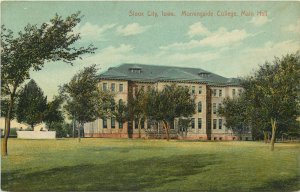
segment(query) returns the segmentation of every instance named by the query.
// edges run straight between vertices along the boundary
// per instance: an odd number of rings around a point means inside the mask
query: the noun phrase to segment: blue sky
[[[97,64],[100,72],[110,67],[116,66],[122,63],[134,63],[194,67],[201,68],[228,77],[235,77],[248,75],[267,60],[271,61],[276,56],[280,56],[289,53],[293,53],[300,49],[300,2],[181,2],[101,2],[97,1],[83,2],[68,2],[48,1],[44,2],[1,2],[1,22],[15,32],[22,30],[27,23],[38,24],[49,21],[56,13],[65,17],[80,10],[84,18],[74,31],[81,33],[82,37],[77,46],[92,44],[99,49],[92,55],[85,55],[82,60],[76,61],[74,66],[59,62],[53,63],[46,63],[44,68],[40,71],[31,73],[31,78],[35,79],[50,100],[57,92],[58,86],[68,82],[75,73],[87,66]],[[209,16],[182,16],[183,11],[190,12],[213,13]],[[162,16],[162,11],[166,13],[172,12],[175,16]],[[137,13],[144,16],[129,16],[132,12]],[[158,13],[157,17],[147,15],[154,12]],[[244,12],[253,14],[248,16],[240,14]],[[236,12],[236,17],[229,16],[232,12]],[[260,11],[268,15],[257,15]]]

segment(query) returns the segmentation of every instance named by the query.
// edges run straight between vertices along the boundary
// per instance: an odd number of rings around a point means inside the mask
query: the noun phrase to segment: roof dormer
[[[198,75],[201,77],[210,77],[211,75],[211,73],[210,72],[206,72],[202,71],[203,72],[199,72]]]
[[[138,73],[138,74],[142,73],[142,68],[138,66],[133,66],[129,68],[129,71],[132,73]]]

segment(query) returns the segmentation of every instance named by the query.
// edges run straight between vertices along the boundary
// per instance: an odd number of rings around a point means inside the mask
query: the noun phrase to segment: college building
[[[196,109],[195,113],[191,118],[190,126],[183,129],[178,126],[178,119],[175,119],[170,128],[170,137],[176,139],[189,139],[212,140],[251,140],[251,134],[248,130],[243,133],[236,134],[230,129],[225,126],[226,119],[218,114],[218,109],[222,104],[223,99],[227,97],[238,97],[242,90],[239,79],[235,78],[228,78],[197,68],[182,67],[155,65],[133,64],[123,64],[117,67],[111,67],[105,72],[99,75],[99,82],[98,86],[103,90],[114,92],[115,96],[115,104],[121,100],[127,103],[132,94],[139,89],[146,90],[152,88],[162,90],[166,84],[176,83],[179,86],[187,87],[195,98]],[[135,138],[139,137],[138,123],[135,120],[118,123],[114,117],[103,118],[99,118],[93,122],[84,124],[84,137]],[[165,132],[162,126],[159,122],[154,122],[146,119],[141,122],[141,134],[142,138],[165,138]]]

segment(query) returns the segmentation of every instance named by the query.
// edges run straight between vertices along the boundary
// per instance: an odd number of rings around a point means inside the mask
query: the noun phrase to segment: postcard
[[[6,191],[295,191],[300,190],[299,143],[299,107],[296,103],[286,108],[289,102],[281,104],[293,96],[298,97],[294,88],[298,82],[300,39],[300,3],[296,1],[212,1],[63,1],[1,1],[1,119],[0,123],[2,151],[1,166],[1,190]],[[287,97],[278,97],[278,101],[266,105],[277,92],[272,90],[267,101],[268,90],[252,97],[251,112],[242,98],[251,98],[240,96],[249,90],[241,81],[249,76],[259,79],[258,71],[262,73],[260,83],[268,78],[274,82],[284,76],[283,81],[265,87],[283,91],[290,90]],[[286,113],[267,113],[272,104],[283,106],[279,108]],[[272,73],[280,74],[273,78]],[[277,64],[282,71],[276,69]]]

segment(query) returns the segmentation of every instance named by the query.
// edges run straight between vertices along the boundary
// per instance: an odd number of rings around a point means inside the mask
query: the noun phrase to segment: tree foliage
[[[44,117],[44,113],[47,107],[47,97],[45,97],[43,92],[39,86],[38,88],[38,86],[34,80],[30,80],[24,87],[24,88],[20,90],[19,96],[19,100],[17,105],[16,114],[18,122],[23,122],[29,124],[33,130],[35,125],[42,122]]]
[[[147,102],[147,94],[144,89],[141,89],[137,90],[136,88],[136,90],[132,96],[133,97],[129,97],[128,107],[130,111],[130,117],[132,121],[134,119],[136,122],[137,120],[138,126],[139,138],[141,138],[141,125],[142,119],[146,119]]]
[[[0,104],[1,108],[1,117],[6,117],[8,116],[7,112],[8,114],[8,110],[10,102],[8,98],[4,96],[3,98],[1,95],[1,106]],[[16,113],[16,107],[17,103],[15,102],[14,101],[14,105],[12,110],[10,114],[10,120],[14,119],[16,116],[15,111]]]
[[[246,96],[250,100],[255,101],[253,109],[259,114],[259,117],[266,125],[269,121],[269,127],[271,127],[272,131],[271,149],[274,150],[274,144],[276,132],[286,132],[295,122],[300,110],[299,88],[300,82],[300,55],[298,54],[287,55],[281,58],[275,58],[272,63],[267,62],[259,68],[259,70],[252,76],[247,79],[244,84]],[[252,122],[255,121],[252,117]],[[253,112],[254,110],[249,110]]]
[[[274,150],[274,145],[276,134],[280,133],[281,134],[289,132],[296,124],[296,119],[300,112],[300,100],[299,95],[300,75],[300,58],[299,53],[295,54],[287,55],[281,58],[275,58],[272,63],[267,62],[263,65],[251,76],[245,78],[242,84],[244,91],[241,98],[232,100],[224,100],[224,107],[221,111],[222,115],[226,115],[226,121],[229,126],[233,125],[238,127],[244,124],[252,128],[252,132],[256,135],[263,132],[272,131],[271,150]]]
[[[52,127],[54,127],[51,129],[56,131],[56,137],[61,138],[66,137],[70,137],[72,134],[72,126],[70,124],[63,122],[57,122],[57,121],[52,123]]]
[[[7,97],[9,102],[8,105],[5,118],[10,120],[11,118],[16,98],[17,89],[23,84],[25,80],[30,78],[30,71],[33,70],[38,71],[42,69],[45,62],[52,61],[61,61],[72,64],[75,59],[80,58],[81,54],[89,53],[93,53],[95,49],[92,45],[77,48],[73,46],[80,38],[80,34],[75,34],[73,30],[74,28],[81,20],[80,12],[78,12],[65,18],[65,19],[56,14],[49,22],[43,22],[40,26],[28,24],[25,28],[16,35],[10,30],[3,25],[1,27],[1,97]],[[5,131],[2,148],[2,155],[7,155],[7,145],[10,129],[10,121],[6,121]]]
[[[77,121],[81,124],[95,120],[97,113],[97,109],[95,103],[97,99],[97,81],[96,74],[97,70],[94,64],[93,66],[84,68],[85,69],[74,75],[70,82],[62,87],[62,92],[67,103],[65,106],[69,116],[75,117]]]
[[[225,117],[226,121],[225,126],[231,129],[235,133],[239,134],[240,135],[245,132],[248,128],[247,121],[248,119],[246,106],[246,101],[242,94],[240,97],[236,97],[231,99],[230,98],[226,98],[223,100],[223,104],[218,110],[219,115]]]
[[[58,96],[55,96],[52,101],[47,103],[47,107],[44,113],[44,116],[43,120],[46,124],[47,125],[49,130],[52,130],[53,128],[53,124],[56,123],[62,123],[64,120],[63,111],[62,113],[61,106],[63,102],[63,98]]]
[[[124,101],[120,99],[118,102],[118,104],[116,104],[115,109],[112,114],[113,118],[114,116],[118,122],[119,123],[123,124],[124,123],[127,121],[129,115],[128,114],[128,107]]]
[[[75,75],[73,77],[70,82],[66,84],[61,88],[61,92],[66,101],[66,105],[64,106],[69,116],[73,118],[83,127],[84,123],[90,122],[96,120],[97,117],[104,115],[106,110],[103,106],[103,103],[107,103],[107,102],[112,100],[113,98],[110,94],[99,90],[97,86],[98,80],[96,75],[97,71],[96,67],[97,66],[93,65],[89,67],[86,67],[81,71]],[[80,141],[80,135],[78,135],[79,139]]]
[[[163,128],[164,126],[167,136],[168,141],[169,139],[169,130],[171,125],[175,118],[185,117],[186,118],[192,116],[195,112],[195,101],[194,96],[190,94],[188,89],[171,84],[172,85],[166,85],[162,91],[160,91],[153,89],[149,91],[147,106],[147,116],[154,120],[158,121],[163,123]]]

